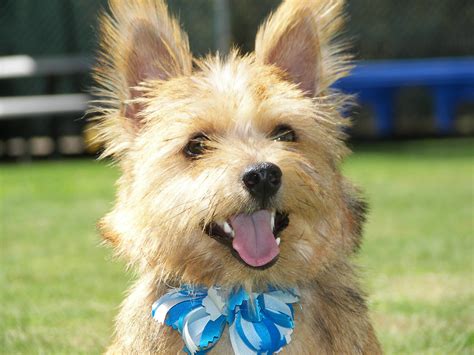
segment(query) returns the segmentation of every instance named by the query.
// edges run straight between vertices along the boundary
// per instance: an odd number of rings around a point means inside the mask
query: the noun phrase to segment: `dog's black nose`
[[[253,165],[247,168],[242,177],[242,181],[251,195],[260,200],[265,204],[269,198],[276,194],[281,185],[282,170],[276,165],[268,162]]]

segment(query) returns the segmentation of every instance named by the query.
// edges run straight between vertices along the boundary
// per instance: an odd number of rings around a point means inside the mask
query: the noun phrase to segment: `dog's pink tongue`
[[[279,253],[279,248],[272,231],[271,222],[271,213],[267,210],[261,210],[250,215],[240,214],[231,218],[230,221],[235,233],[233,240],[233,247],[239,254],[242,259],[248,264],[255,267],[262,266],[272,261]]]

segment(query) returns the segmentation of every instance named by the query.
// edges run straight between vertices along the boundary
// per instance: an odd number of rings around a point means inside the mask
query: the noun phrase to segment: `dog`
[[[107,354],[172,354],[186,352],[190,354],[269,354],[281,351],[285,354],[380,354],[381,349],[370,321],[364,294],[361,290],[351,259],[360,246],[366,205],[357,188],[341,175],[340,164],[349,153],[344,136],[350,122],[340,114],[350,99],[330,86],[350,71],[350,61],[345,44],[338,40],[345,19],[343,0],[285,0],[257,31],[254,53],[242,55],[235,48],[227,56],[211,55],[201,59],[193,58],[186,35],[161,0],[109,0],[109,11],[102,14],[100,51],[95,71],[99,140],[104,142],[103,157],[112,157],[122,172],[117,184],[118,191],[113,209],[98,222],[102,237],[137,271],[137,278],[121,306],[112,343],[107,350]]]

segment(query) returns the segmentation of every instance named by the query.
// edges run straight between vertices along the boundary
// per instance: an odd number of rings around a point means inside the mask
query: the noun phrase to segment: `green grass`
[[[344,165],[345,173],[364,189],[372,209],[366,229],[365,240],[358,262],[362,267],[366,286],[371,295],[370,305],[375,326],[386,353],[449,354],[474,352],[474,210],[474,141],[467,139],[366,144],[355,148],[356,153]],[[123,269],[123,263],[112,261],[110,250],[99,246],[100,241],[95,230],[95,221],[108,210],[112,202],[117,171],[103,163],[88,161],[64,161],[0,166],[0,244],[0,351],[6,354],[67,353],[100,353],[108,343],[113,327],[113,318],[129,281]]]
[[[474,194],[474,140],[448,140],[368,145],[361,147],[345,166],[346,173],[365,190],[371,206],[371,211],[366,229],[365,241],[360,260],[366,271],[365,275],[371,295],[373,316],[380,338],[387,353],[449,354],[474,352]]]

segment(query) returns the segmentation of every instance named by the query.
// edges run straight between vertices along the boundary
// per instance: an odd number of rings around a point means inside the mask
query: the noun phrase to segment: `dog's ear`
[[[343,23],[342,11],[344,0],[286,0],[280,6],[266,21],[259,29],[256,39],[255,51],[257,60],[261,63],[274,65],[285,72],[289,80],[295,83],[309,96],[313,97],[325,90],[333,82],[347,73],[347,67],[345,63],[348,58],[340,54],[344,46],[333,43],[333,39],[338,33]]]
[[[143,105],[139,102],[144,92],[139,88],[144,81],[153,79],[164,80],[177,76],[190,74],[192,70],[192,55],[190,51],[187,35],[181,30],[177,20],[170,16],[166,6],[162,0],[109,0],[110,12],[102,14],[101,21],[101,32],[100,51],[97,65],[95,69],[95,78],[99,86],[97,92],[98,96],[102,99],[99,103],[103,126],[108,126],[102,133],[107,145],[124,146],[125,142],[111,142],[115,140],[123,140],[124,135],[131,137],[139,131],[142,125],[142,117],[140,113]],[[109,109],[103,110],[104,99],[110,105]],[[112,137],[115,132],[122,137]],[[114,120],[120,123],[110,121],[114,115]],[[116,148],[105,147],[112,151]]]

